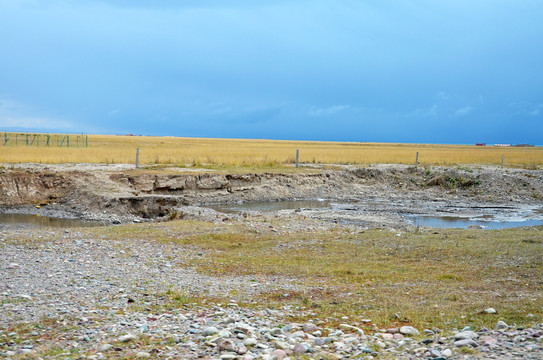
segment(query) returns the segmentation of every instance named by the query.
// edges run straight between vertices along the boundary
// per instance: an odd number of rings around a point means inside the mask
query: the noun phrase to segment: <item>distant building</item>
[[[518,144],[513,146],[517,147],[535,147],[535,145],[527,144]]]
[[[495,147],[511,147],[511,144],[494,144]]]
[[[474,145],[479,146],[486,146],[486,143],[477,143]]]

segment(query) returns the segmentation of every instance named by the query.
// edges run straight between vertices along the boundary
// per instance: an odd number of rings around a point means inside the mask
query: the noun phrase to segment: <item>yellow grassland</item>
[[[300,152],[300,163],[339,164],[414,164],[417,151],[419,153],[419,165],[463,165],[472,164],[499,165],[504,154],[506,166],[536,168],[543,165],[543,147],[510,147],[506,148],[489,146],[416,144],[333,142],[264,140],[195,138],[103,135],[88,135],[88,148],[48,146],[0,145],[0,163],[135,163],[136,148],[140,148],[140,165],[171,164],[178,166],[192,165],[265,167],[280,167],[294,163],[297,148]]]

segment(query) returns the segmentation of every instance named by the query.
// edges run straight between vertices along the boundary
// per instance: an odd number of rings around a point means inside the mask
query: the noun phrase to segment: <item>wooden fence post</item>
[[[138,146],[136,153],[136,162],[135,164],[136,170],[139,166],[139,148]]]
[[[296,168],[300,167],[299,166],[299,149],[297,149],[296,152]]]

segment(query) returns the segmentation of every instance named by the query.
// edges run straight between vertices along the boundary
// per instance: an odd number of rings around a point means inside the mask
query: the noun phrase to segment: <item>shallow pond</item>
[[[453,216],[420,216],[406,215],[406,217],[414,226],[443,228],[457,228],[480,227],[484,229],[501,229],[518,227],[543,225],[543,220],[531,219],[518,220],[516,221],[506,220],[500,221],[496,220],[491,216],[484,216],[480,218],[455,217]]]
[[[252,202],[236,204],[228,204],[212,205],[208,207],[217,211],[225,213],[235,213],[251,211],[255,211],[266,212],[284,210],[294,210],[302,208],[304,209],[323,208],[329,208],[331,205],[329,201],[321,200],[292,200],[290,201],[282,201],[260,202]]]
[[[77,219],[59,218],[29,214],[9,213],[0,213],[0,229],[23,229],[45,227],[67,228],[82,227],[91,227],[104,225],[104,223],[96,221],[90,221]]]

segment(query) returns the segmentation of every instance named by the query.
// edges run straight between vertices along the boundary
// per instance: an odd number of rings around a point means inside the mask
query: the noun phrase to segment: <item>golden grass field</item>
[[[506,167],[538,168],[543,165],[543,147],[526,148],[518,147],[507,148],[488,146],[413,144],[334,142],[265,140],[164,137],[101,135],[88,135],[88,147],[71,147],[45,146],[43,141],[37,146],[27,146],[21,142],[16,146],[14,141],[8,141],[7,147],[0,141],[0,163],[24,163],[28,162],[47,163],[135,163],[136,148],[140,149],[140,162],[141,166],[157,164],[169,164],[182,167],[189,165],[227,167],[283,167],[295,163],[296,149],[300,151],[299,163],[338,164],[415,164],[416,152],[419,152],[419,165],[465,165],[469,164],[492,165],[500,165],[503,154]],[[71,146],[82,144],[81,135],[71,135]]]

